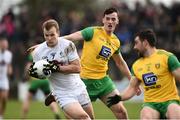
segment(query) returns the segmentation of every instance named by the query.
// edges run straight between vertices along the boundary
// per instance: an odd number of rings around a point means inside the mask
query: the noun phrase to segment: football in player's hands
[[[36,78],[42,79],[50,77],[51,73],[51,70],[46,70],[46,67],[44,66],[49,65],[49,62],[46,60],[40,60],[36,62],[35,62],[30,66],[29,71],[29,75]]]

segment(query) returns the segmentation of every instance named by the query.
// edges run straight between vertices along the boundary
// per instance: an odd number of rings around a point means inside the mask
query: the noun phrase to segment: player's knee
[[[148,110],[145,110],[141,111],[141,113],[140,118],[143,119],[154,119],[159,117],[154,115],[152,115]]]
[[[139,118],[144,119],[153,119],[152,116],[153,115],[147,114],[141,114],[141,117]]]
[[[125,119],[127,119],[128,115],[127,116],[127,112],[124,106],[120,104],[117,104],[113,106],[112,105],[111,109],[114,114],[115,114],[116,118]]]
[[[125,109],[118,109],[116,112],[116,114],[119,114],[119,116],[126,116],[127,113]]]
[[[28,113],[29,109],[30,108],[23,108],[23,112],[26,113]]]

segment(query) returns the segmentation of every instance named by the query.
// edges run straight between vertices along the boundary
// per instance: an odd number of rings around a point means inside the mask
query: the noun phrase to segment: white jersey
[[[8,73],[8,65],[11,64],[12,58],[12,54],[9,50],[1,51],[0,49],[0,88],[5,89],[9,89]]]
[[[34,51],[32,55],[33,55],[33,61],[35,62],[42,59],[47,59],[50,61],[55,60],[62,64],[63,65],[68,65],[69,63],[70,62],[80,58],[79,57],[77,53],[76,48],[73,42],[70,41],[60,37],[58,39],[58,43],[55,47],[51,48],[47,46],[46,42],[44,42],[37,47]],[[80,78],[79,74],[75,74],[69,73],[71,74],[56,72],[58,73],[52,73],[52,74],[49,78],[52,88],[55,93],[58,91],[62,91],[67,92],[71,91],[71,92],[76,90],[80,88],[85,88],[85,86],[83,82]]]

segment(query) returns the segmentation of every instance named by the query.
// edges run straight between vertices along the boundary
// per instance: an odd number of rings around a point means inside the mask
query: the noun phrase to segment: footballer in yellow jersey
[[[113,34],[110,35],[106,34],[106,33],[103,27],[88,27],[81,31],[84,39],[85,40],[84,42],[81,60],[81,74],[80,72],[81,78],[95,79],[99,79],[104,77],[105,75],[106,77],[106,72],[108,68],[108,62],[110,58],[113,54],[119,54],[120,42],[118,38]]]
[[[142,84],[144,89],[144,98],[143,109],[142,107],[140,118],[143,119],[162,119],[166,118],[171,119],[180,119],[180,100],[178,95],[178,91],[175,83],[175,79],[180,82],[180,64],[176,56],[171,53],[161,49],[156,49],[155,45],[156,43],[156,38],[155,34],[152,29],[144,29],[136,34],[135,41],[134,49],[137,50],[138,53],[140,57],[139,59],[135,61],[132,67],[132,73],[134,77],[130,82],[128,88],[119,96],[110,97],[109,100],[109,104],[117,99],[120,100],[125,100],[129,99],[136,94],[136,90],[139,85]]]
[[[180,67],[180,65],[176,57],[171,53],[164,50],[158,50],[158,49],[150,56],[145,58],[141,58],[136,61],[133,65],[132,70],[135,76],[140,80],[143,85],[144,89],[144,102],[162,102],[170,100],[179,100],[179,98],[177,88],[175,82],[175,78],[172,74],[171,71],[175,70],[176,68]]]
[[[80,75],[83,81],[86,85],[88,93],[90,97],[91,101],[96,101],[98,98],[106,104],[112,111],[118,120],[119,119],[127,119],[127,113],[125,109],[121,103],[119,101],[115,103],[107,104],[107,97],[115,95],[119,95],[119,91],[117,89],[111,79],[107,74],[108,66],[108,61],[110,60],[111,56],[115,62],[117,66],[121,71],[124,74],[130,79],[131,78],[131,74],[126,63],[123,58],[120,52],[120,42],[118,38],[113,33],[116,27],[119,22],[118,15],[118,11],[114,8],[110,8],[105,10],[102,20],[103,26],[89,27],[86,28],[82,30],[63,37],[69,40],[74,41],[82,40],[84,44],[83,45],[81,60],[81,70]]]

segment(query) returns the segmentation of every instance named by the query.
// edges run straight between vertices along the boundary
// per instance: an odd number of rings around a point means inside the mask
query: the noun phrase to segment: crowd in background
[[[75,10],[64,11],[55,7],[44,8],[38,16],[38,20],[33,24],[33,17],[30,13],[30,11],[26,5],[20,5],[20,11],[18,15],[13,13],[11,8],[8,13],[4,15],[0,22],[0,35],[8,38],[10,45],[10,49],[13,53],[13,59],[14,79],[10,83],[12,91],[17,89],[17,83],[24,80],[24,68],[26,61],[26,51],[28,47],[41,42],[44,41],[42,36],[41,29],[41,25],[44,20],[51,18],[55,19],[59,22],[61,30],[61,35],[69,34],[85,27],[94,25],[95,26],[100,25],[100,20],[102,13],[101,9],[94,11],[94,8],[84,8],[83,11]],[[113,6],[119,9],[120,13],[120,23],[116,30],[115,34],[117,35],[121,42],[121,49],[123,56],[127,62],[130,68],[134,60],[138,58],[132,48],[134,35],[139,29],[147,27],[154,29],[157,34],[158,38],[158,48],[162,48],[172,52],[180,59],[180,4],[174,4],[170,7],[167,7],[162,4],[156,5],[150,2],[146,5],[142,5],[141,3],[137,2],[133,10],[129,8],[126,3],[114,3],[112,2],[110,6]],[[109,72],[114,80],[120,80],[122,77],[121,73],[120,73],[115,66]],[[76,44],[79,51],[81,51],[82,43]],[[114,66],[114,62],[110,62],[110,65]]]

